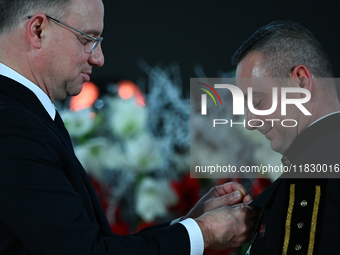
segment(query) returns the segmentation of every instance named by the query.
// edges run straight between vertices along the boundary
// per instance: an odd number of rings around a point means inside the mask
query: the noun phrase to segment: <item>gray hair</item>
[[[46,13],[58,19],[63,16],[66,12],[66,10],[72,0],[0,0],[0,35],[5,31],[9,31],[13,29],[20,24],[20,23],[26,16],[33,15],[38,12]]]
[[[333,69],[328,56],[323,48],[320,44],[308,30],[300,25],[291,21],[275,21],[259,29],[248,39],[244,43],[235,53],[232,59],[232,64],[236,65],[251,52],[258,52],[263,54],[263,66],[273,77],[280,78],[287,78],[295,66],[300,65],[305,65],[316,78],[329,78],[333,77]]]

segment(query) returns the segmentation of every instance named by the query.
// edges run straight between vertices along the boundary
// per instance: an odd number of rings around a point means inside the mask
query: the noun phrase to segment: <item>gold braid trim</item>
[[[315,240],[315,236],[317,221],[318,212],[321,194],[321,187],[319,186],[315,186],[315,198],[314,202],[312,218],[310,234],[308,250],[308,255],[313,255],[314,246]]]
[[[288,208],[286,221],[285,228],[285,234],[283,248],[282,254],[285,255],[287,254],[290,238],[291,226],[291,221],[294,203],[295,201],[295,184],[291,184],[290,187],[289,205]]]

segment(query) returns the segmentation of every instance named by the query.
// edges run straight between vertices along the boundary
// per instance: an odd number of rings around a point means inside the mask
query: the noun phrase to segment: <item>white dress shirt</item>
[[[17,72],[5,65],[0,62],[0,74],[13,80],[26,87],[34,93],[44,107],[47,112],[54,121],[56,112],[55,106],[47,95],[42,89],[32,82]],[[179,220],[175,220],[171,223],[173,224],[178,222],[184,226],[187,229],[190,241],[190,246],[191,248],[190,255],[202,255],[204,250],[204,245],[203,236],[201,231],[198,225],[195,220],[191,219],[187,219],[180,222]]]

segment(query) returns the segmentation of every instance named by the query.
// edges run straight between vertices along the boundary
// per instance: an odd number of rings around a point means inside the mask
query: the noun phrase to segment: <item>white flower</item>
[[[137,172],[146,172],[154,170],[161,167],[163,159],[160,151],[159,144],[161,141],[155,139],[147,133],[143,133],[143,134],[136,138],[132,139],[126,141],[126,155],[128,155],[129,165]]]
[[[128,100],[124,100],[119,98],[112,99],[106,99],[109,106],[108,121],[111,128],[114,134],[121,138],[128,138],[145,129],[146,125],[147,117],[146,109],[144,107],[137,105],[136,100],[135,102],[134,98]]]
[[[115,156],[109,154],[109,152],[113,150],[110,149],[110,145],[107,139],[103,137],[98,137],[89,140],[84,144],[75,146],[74,150],[76,155],[88,174],[92,175],[95,179],[102,180],[103,171],[107,166],[108,162],[108,158]]]
[[[83,136],[87,134],[94,129],[94,114],[89,107],[85,109],[77,111],[64,111],[60,112],[60,114],[69,133],[71,137],[76,138]]]
[[[106,168],[110,170],[110,169],[114,170],[119,169],[130,170],[129,157],[129,155],[125,153],[124,152],[121,147],[116,144],[112,143],[108,143],[107,146],[105,154],[105,158],[103,159],[103,163]]]
[[[144,178],[141,182],[137,188],[136,193],[136,212],[144,221],[148,222],[152,222],[158,217],[162,217],[166,216],[168,207],[177,203],[178,199],[175,194],[170,185],[166,180],[157,180],[150,178]]]
[[[180,173],[184,173],[189,171],[190,167],[190,152],[186,152],[184,153],[174,153],[173,156],[173,160],[176,166],[176,170]]]

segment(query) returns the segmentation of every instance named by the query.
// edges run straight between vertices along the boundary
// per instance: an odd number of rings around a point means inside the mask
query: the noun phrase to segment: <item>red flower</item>
[[[138,226],[136,232],[138,232],[145,228],[153,226],[158,224],[156,223],[158,222],[148,222],[150,223],[142,221]]]
[[[253,198],[255,198],[260,194],[271,184],[271,180],[270,179],[262,178],[257,178],[253,180],[252,185],[252,194]]]
[[[110,224],[110,225],[112,232],[121,235],[127,235],[131,234],[130,232],[129,225],[121,219],[121,212],[120,207],[117,207],[115,213],[115,222]]]
[[[94,179],[90,177],[91,182],[97,194],[105,213],[107,213],[108,206],[108,202],[110,198],[110,186],[107,184],[103,184]],[[121,219],[120,207],[117,207],[114,213],[115,214],[114,218],[115,222],[110,224],[111,230],[115,233],[121,235],[126,235],[130,234],[129,227],[129,225]]]
[[[89,177],[94,188],[100,201],[103,208],[105,212],[106,212],[108,205],[108,201],[110,194],[110,189],[108,185],[104,185],[99,182],[93,178]]]
[[[184,175],[182,179],[179,181],[174,182],[173,181],[172,186],[176,193],[179,199],[179,203],[175,206],[171,207],[171,210],[176,212],[177,216],[182,216],[189,212],[194,206],[200,198],[200,192],[201,186],[199,180],[195,178],[190,178],[190,173],[189,173],[185,175]]]

